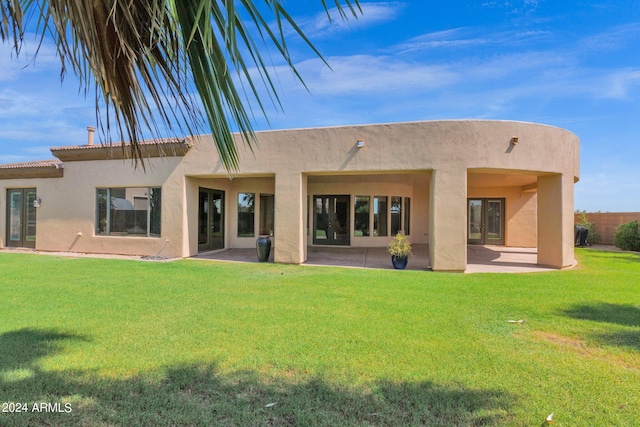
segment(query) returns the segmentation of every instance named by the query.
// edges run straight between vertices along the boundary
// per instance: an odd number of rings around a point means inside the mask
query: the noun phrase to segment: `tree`
[[[106,108],[105,120],[97,109],[96,116],[99,127],[110,143],[112,127],[116,129],[119,139],[130,141],[131,155],[137,161],[143,161],[139,143],[146,128],[156,137],[164,131],[171,134],[196,134],[208,125],[223,164],[229,171],[238,168],[238,152],[231,130],[237,128],[250,148],[254,139],[250,113],[244,103],[254,97],[264,115],[265,107],[258,91],[259,81],[264,86],[271,101],[280,104],[270,71],[260,52],[261,48],[251,34],[252,30],[257,32],[262,42],[272,44],[298,78],[302,80],[293,63],[285,38],[286,31],[291,28],[318,56],[322,57],[285,9],[282,0],[264,0],[264,6],[260,9],[253,0],[197,0],[187,1],[163,0],[0,0],[0,41],[13,43],[13,50],[19,56],[26,27],[36,19],[36,33],[43,39],[46,33],[53,37],[61,63],[61,79],[70,70],[78,77],[86,95],[95,83],[96,106],[104,104]],[[361,12],[358,0],[346,0],[342,7],[339,0],[334,0],[336,8],[344,20],[349,13],[355,17]],[[330,20],[329,6],[326,0],[320,0]],[[251,74],[254,65],[259,75]],[[275,22],[271,28],[268,18]],[[191,94],[195,86],[196,98]]]

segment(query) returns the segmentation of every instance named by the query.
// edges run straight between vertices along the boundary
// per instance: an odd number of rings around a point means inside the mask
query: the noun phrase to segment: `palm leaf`
[[[265,45],[272,45],[301,82],[302,78],[295,67],[284,36],[289,26],[318,56],[322,57],[283,6],[283,0],[265,0],[262,8],[256,7],[256,1],[244,0],[46,0],[0,0],[0,40],[13,42],[14,52],[19,53],[26,21],[32,16],[37,17],[37,30],[43,39],[47,33],[53,38],[61,64],[61,78],[70,70],[77,76],[85,93],[95,90],[96,106],[106,105],[104,114],[96,107],[96,118],[105,141],[111,144],[113,131],[119,139],[130,141],[130,156],[145,167],[139,142],[148,130],[154,138],[167,134],[194,135],[207,127],[212,134],[222,163],[231,173],[239,168],[239,156],[232,130],[238,130],[250,148],[255,140],[249,106],[253,98],[266,117],[263,100],[252,72],[257,69],[258,78],[272,103],[281,106],[270,68],[262,58],[261,49],[251,35],[254,30]],[[361,13],[357,0],[346,0],[345,6],[335,0],[335,5],[342,18]],[[325,0],[320,1],[329,16],[329,6]],[[198,96],[191,95],[194,86]]]

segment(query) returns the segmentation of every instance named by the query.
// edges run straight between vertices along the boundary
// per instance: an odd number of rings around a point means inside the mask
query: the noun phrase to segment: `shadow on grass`
[[[598,338],[603,341],[611,345],[617,346],[628,347],[640,351],[640,331],[627,330],[614,333],[604,334],[599,335]]]
[[[564,314],[577,319],[588,320],[600,322],[612,323],[627,326],[640,326],[640,310],[639,306],[604,303],[595,303],[597,304],[577,305],[572,307],[564,311]]]
[[[640,262],[640,252],[622,251],[604,251],[597,248],[591,248],[587,247],[588,255],[591,258],[598,258],[605,259],[609,261],[618,262],[622,261],[636,263]]]
[[[163,371],[122,379],[102,378],[92,373],[76,371],[46,372],[38,368],[35,362],[55,350],[50,340],[75,339],[73,335],[45,331],[23,330],[0,335],[1,344],[23,343],[18,349],[5,347],[1,354],[3,360],[17,360],[21,357],[15,351],[27,349],[32,352],[23,358],[28,363],[13,363],[14,368],[30,369],[30,374],[16,377],[5,374],[12,369],[0,364],[0,394],[6,402],[25,402],[29,411],[25,413],[0,413],[0,421],[15,425],[143,425],[147,426],[200,425],[245,426],[261,425],[282,426],[370,425],[374,426],[409,425],[453,426],[458,425],[493,425],[508,422],[512,398],[499,391],[468,389],[460,386],[450,387],[427,382],[418,383],[378,381],[366,389],[338,386],[320,377],[305,377],[304,373],[284,377],[266,377],[254,371],[243,371],[224,375],[213,365],[196,365],[174,366]],[[50,411],[38,412],[32,411],[33,403],[48,402]]]
[[[42,330],[25,328],[20,330],[8,332],[0,335],[0,370],[6,370],[17,369],[30,367],[34,362],[40,358],[48,355],[57,351],[61,342],[65,340],[78,340],[87,341],[87,338],[77,335],[48,330]]]
[[[564,314],[577,319],[609,323],[629,327],[640,327],[640,307],[632,305],[628,305],[604,303],[599,303],[588,305],[577,305],[564,311]],[[594,337],[603,342],[615,346],[628,347],[636,350],[640,350],[640,331],[636,330],[625,330],[621,331],[594,335]]]

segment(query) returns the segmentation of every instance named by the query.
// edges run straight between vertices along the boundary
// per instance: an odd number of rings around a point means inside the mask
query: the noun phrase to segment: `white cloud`
[[[358,10],[355,18],[348,9],[344,9],[347,19],[342,19],[339,11],[334,7],[329,10],[330,20],[324,11],[307,20],[301,20],[299,24],[304,33],[311,39],[317,39],[332,36],[341,33],[363,29],[383,23],[395,20],[401,11],[405,7],[405,3],[401,2],[382,2],[374,3],[360,2],[361,14]]]
[[[626,69],[624,70],[615,70],[609,74],[598,92],[599,95],[604,98],[608,98],[623,99],[628,98],[633,88],[637,88],[640,84],[640,69]]]
[[[628,24],[616,26],[608,30],[592,36],[587,37],[580,42],[579,47],[582,51],[589,53],[597,52],[600,53],[619,50],[631,44],[637,45],[640,38],[640,23],[630,23]]]
[[[415,52],[438,49],[442,50],[449,49],[471,48],[484,47],[500,47],[500,49],[504,49],[508,47],[520,46],[528,44],[530,45],[541,40],[549,38],[552,34],[548,31],[538,30],[487,32],[480,28],[474,28],[462,27],[442,31],[427,33],[410,39],[389,49],[401,53]]]
[[[14,80],[22,74],[46,73],[57,72],[59,75],[60,65],[60,61],[56,56],[55,46],[45,40],[38,49],[39,42],[34,34],[26,34],[24,40],[24,42],[17,56],[12,44],[8,43],[0,43],[0,61],[3,65],[0,68],[0,83]]]
[[[323,66],[320,60],[314,59],[303,62],[298,67],[312,94],[343,95],[362,93],[385,93],[391,91],[415,91],[435,88],[448,85],[457,80],[457,74],[442,66],[431,66],[423,64],[411,63],[397,58],[386,56],[357,55],[341,57],[326,58],[332,69]]]
[[[487,1],[482,3],[481,6],[485,8],[494,9],[503,9],[507,10],[510,14],[529,14],[535,12],[539,7],[540,0],[515,0],[497,1]]]
[[[469,29],[463,28],[456,28],[443,31],[429,33],[410,39],[403,43],[393,47],[392,49],[402,53],[407,52],[431,49],[442,48],[468,47],[488,44],[489,40],[484,37],[474,38],[469,36]]]

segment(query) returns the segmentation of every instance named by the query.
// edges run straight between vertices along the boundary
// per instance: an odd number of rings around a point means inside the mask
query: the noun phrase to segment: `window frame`
[[[158,238],[162,237],[162,186],[130,186],[128,187],[96,187],[94,236],[103,237],[127,237]],[[128,189],[145,190],[145,196],[135,195],[131,198],[146,199],[146,209],[145,233],[130,233],[123,231],[114,231],[114,221],[112,215],[113,209],[110,202],[107,208],[107,201],[112,201],[114,190],[119,191],[125,190],[125,194]],[[159,194],[158,206],[154,207],[152,201],[154,194]],[[102,193],[105,206],[102,208],[103,216],[100,207]],[[157,225],[152,219],[157,216]],[[153,230],[157,228],[158,232],[154,234]],[[103,220],[105,224],[101,224]]]
[[[399,233],[403,232],[403,197],[399,196],[391,196],[390,199],[389,213],[390,219],[389,229],[391,236],[395,236]]]
[[[403,221],[404,229],[404,234],[409,237],[411,230],[411,198],[409,197],[404,197],[404,216]]]
[[[355,195],[354,198],[354,237],[371,237],[371,196],[368,195],[362,196]],[[359,232],[358,227],[361,222],[364,222],[365,228],[362,229],[362,235],[356,235],[357,230]],[[359,207],[358,204],[359,201],[364,201],[366,198],[366,204],[364,204]],[[366,212],[358,212],[358,208],[362,209],[366,208]]]
[[[256,194],[255,192],[239,192],[237,199],[237,238],[251,238],[255,237],[255,216]],[[241,228],[242,224],[245,224],[245,221],[240,221],[240,217],[241,213],[250,214],[251,221],[246,221],[247,228],[245,232],[240,232],[245,230]],[[252,197],[244,197],[252,202],[251,203],[241,207],[241,203],[246,203],[240,198],[243,196],[250,196]],[[249,210],[242,210],[247,209]]]
[[[275,220],[275,198],[274,194],[264,193],[259,194],[260,208],[259,235],[264,236],[274,236]]]
[[[375,237],[383,237],[388,236],[389,232],[389,196],[384,195],[384,196],[379,195],[373,197],[373,231],[372,235]],[[384,208],[381,212],[381,201],[383,201]]]

